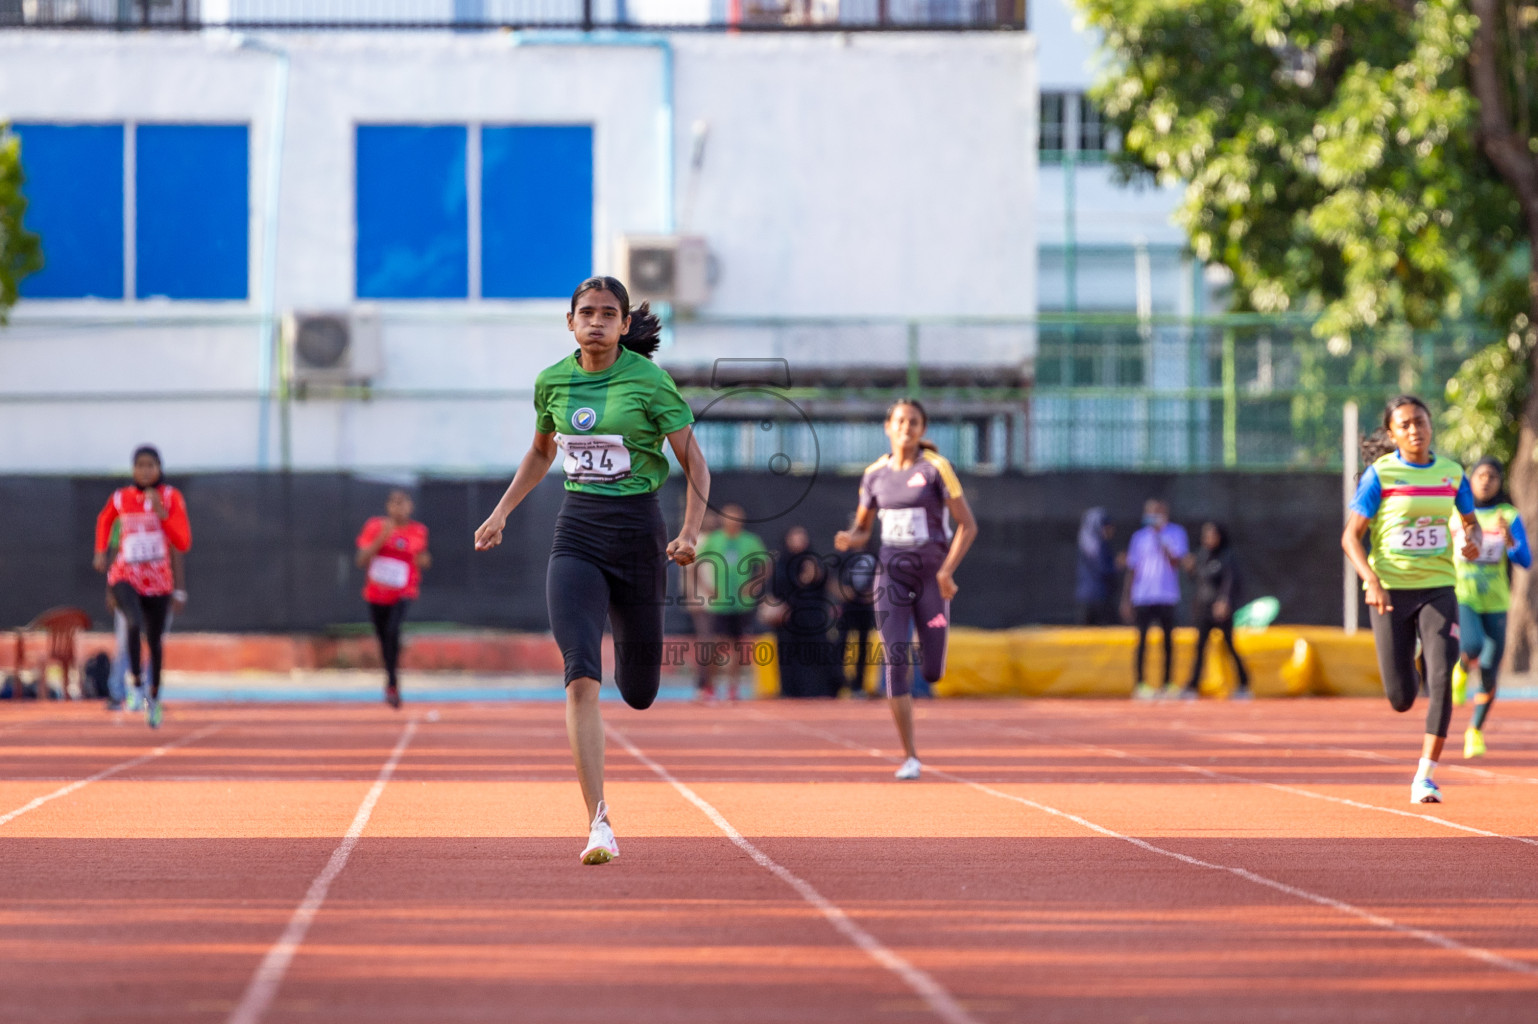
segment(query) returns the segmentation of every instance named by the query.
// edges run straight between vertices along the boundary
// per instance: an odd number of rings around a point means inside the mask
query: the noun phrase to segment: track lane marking
[[[771,858],[745,837],[718,810],[660,764],[644,753],[619,730],[607,725],[604,730],[634,758],[671,786],[687,801],[703,813],[726,837],[755,863],[785,883],[818,912],[842,935],[881,966],[894,974],[923,999],[936,1016],[949,1024],[980,1024],[933,977],[892,950],[858,924],[843,910],[803,879]]]
[[[1379,928],[1510,972],[1530,976],[1538,976],[1538,966],[1506,957],[1481,947],[1471,946],[1436,932],[1404,924],[1340,900],[1297,887],[1237,866],[1220,864],[1161,847],[1142,839],[1121,833],[1075,814],[977,782],[944,770],[925,765],[925,772],[1004,800],[1012,801],[1075,824],[1106,837],[1119,840],[1144,850],[1194,867],[1225,873],[1298,899],[1331,909]],[[847,748],[864,752],[889,763],[899,763],[899,759],[831,733],[754,710],[749,713]]]
[[[992,723],[971,723],[978,727],[1037,740],[1068,746],[1114,758],[1138,762],[1152,766],[1173,768],[1202,775],[1220,781],[1243,783],[1303,797],[1403,817],[1417,819],[1454,830],[1489,838],[1501,839],[1538,847],[1538,840],[1484,829],[1449,820],[1435,815],[1379,805],[1305,789],[1300,787],[1223,772],[1166,758],[1157,758],[1023,728]],[[1207,736],[1217,735],[1209,733],[1196,733]]]
[[[406,723],[400,737],[359,806],[351,824],[291,917],[283,933],[263,958],[236,1007],[228,1018],[228,1024],[257,1024],[270,1006],[282,983],[285,975],[325,900],[330,886],[341,873],[356,846],[386,786],[403,756],[417,728],[417,722],[415,717]]]
[[[38,797],[19,807],[0,816],[0,827],[15,819],[52,801],[71,794],[89,785],[152,761],[175,749],[192,743],[224,728],[224,723],[205,727],[180,738],[155,748],[146,753],[107,768]],[[29,781],[5,779],[4,781]]]

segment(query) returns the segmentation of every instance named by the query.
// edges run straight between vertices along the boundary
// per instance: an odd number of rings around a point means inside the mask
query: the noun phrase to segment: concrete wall
[[[704,317],[1027,317],[1035,312],[1035,48],[1025,33],[826,36],[674,36],[673,136],[664,141],[665,55],[660,47],[534,46],[535,37],[498,34],[289,34],[258,41],[221,33],[148,35],[0,33],[0,119],[48,122],[245,122],[250,124],[250,302],[23,302],[0,337],[0,436],[23,440],[0,448],[0,471],[79,472],[116,469],[139,440],[159,440],[169,460],[188,469],[241,469],[277,465],[280,454],[275,410],[263,417],[257,397],[267,380],[262,295],[276,88],[283,59],[262,47],[281,46],[288,55],[272,310],[347,307],[354,296],[353,140],[355,123],[591,123],[595,129],[593,266],[609,271],[616,237],[677,227],[707,237],[720,272]],[[454,402],[452,392],[519,391],[566,349],[559,302],[389,302],[384,315],[384,391],[434,390],[434,401],[306,404],[293,412],[290,451],[296,469],[510,466],[527,441],[521,407]],[[1029,335],[1018,331],[1006,347],[1011,361],[1029,357]],[[704,136],[703,160],[692,161],[697,124]],[[154,397],[168,392],[200,396],[197,402]]]

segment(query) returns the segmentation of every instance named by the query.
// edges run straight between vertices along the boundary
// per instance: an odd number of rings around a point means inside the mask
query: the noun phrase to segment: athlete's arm
[[[694,561],[702,522],[708,501],[711,479],[710,471],[690,425],[678,430],[667,434],[667,438],[684,473],[687,485],[684,521],[677,536],[667,547],[667,556],[682,567]]]
[[[1503,525],[1507,538],[1507,556],[1512,563],[1523,568],[1531,568],[1532,560],[1528,539],[1520,516]]]
[[[489,550],[501,543],[503,530],[510,513],[546,475],[558,451],[553,433],[536,432],[530,448],[523,458],[509,486],[490,516],[475,532],[475,550]]]
[[[1348,560],[1366,585],[1366,602],[1381,614],[1393,611],[1386,592],[1369,563],[1363,539],[1372,521],[1354,508],[1348,514],[1348,521],[1342,536],[1341,544]]]
[[[189,550],[192,542],[191,530],[184,497],[172,490],[170,507],[157,504],[157,513],[162,520],[162,528],[170,545],[175,550],[185,552]],[[159,501],[158,490],[152,489],[149,493],[155,495],[155,502]]]
[[[119,516],[114,496],[109,498],[97,519],[93,561],[93,567],[99,572],[105,572],[108,565],[107,553],[111,537],[112,526]]]
[[[1480,552],[1480,543],[1475,539],[1482,536],[1482,531],[1474,512],[1459,512],[1462,523],[1463,535],[1462,554],[1465,560],[1472,562],[1478,559]]]
[[[875,517],[875,510],[867,505],[858,509],[851,529],[837,532],[834,539],[835,548],[840,551],[861,550],[869,542]]]
[[[949,600],[955,596],[959,589],[953,578],[953,574],[975,539],[978,530],[975,518],[964,495],[958,494],[946,500],[947,507],[957,527],[946,557],[936,574],[936,580],[942,599]]]
[[[394,530],[393,523],[387,518],[370,520],[358,541],[355,562],[359,568],[366,568],[393,534]],[[367,534],[368,530],[377,524],[377,530],[368,542],[363,539]]]
[[[173,579],[173,607],[175,611],[180,612],[185,608],[187,597],[185,578],[185,552],[172,546],[170,553],[170,557]]]

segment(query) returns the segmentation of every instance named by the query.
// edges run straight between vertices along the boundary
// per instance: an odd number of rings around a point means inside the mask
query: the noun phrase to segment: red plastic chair
[[[56,607],[41,613],[16,634],[15,664],[18,675],[25,664],[25,635],[27,631],[46,631],[48,636],[48,648],[42,661],[39,677],[40,686],[46,686],[47,667],[51,662],[60,664],[63,671],[63,697],[70,700],[69,681],[76,659],[76,634],[90,627],[91,619],[85,611],[72,607]]]

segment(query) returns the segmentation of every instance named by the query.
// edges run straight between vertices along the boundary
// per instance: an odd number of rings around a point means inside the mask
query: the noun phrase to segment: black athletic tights
[[[646,708],[653,703],[659,691],[663,633],[663,609],[666,593],[666,532],[656,494],[614,497],[568,492],[557,520],[547,572],[547,600],[552,632],[563,654],[566,684],[578,678],[602,679],[601,644],[606,619],[613,632],[615,650],[615,680],[622,697],[631,707]]]
[[[406,598],[391,604],[381,604],[370,602],[370,616],[380,644],[382,658],[387,675],[388,686],[398,689],[398,666],[400,654],[402,625],[410,603]]]
[[[148,694],[152,698],[158,698],[162,664],[162,643],[171,603],[170,595],[141,595],[127,581],[120,581],[112,585],[113,598],[127,620],[127,645],[130,670],[136,685],[143,684],[141,639],[146,642],[149,650]]]
[[[1411,708],[1419,691],[1421,679],[1415,660],[1415,645],[1418,637],[1424,658],[1429,702],[1426,721],[1426,734],[1446,737],[1451,716],[1451,671],[1459,656],[1459,642],[1455,633],[1459,610],[1453,587],[1385,591],[1392,609],[1386,615],[1369,607],[1378,661],[1386,693],[1393,709],[1403,713]]]

